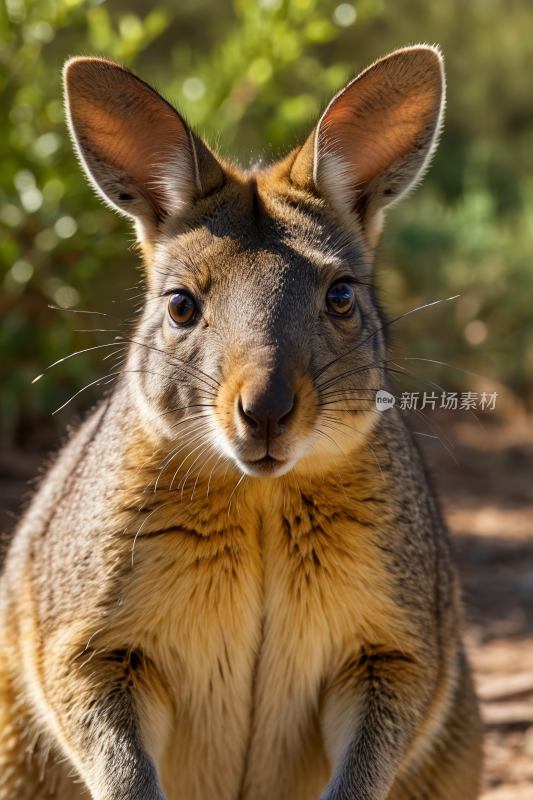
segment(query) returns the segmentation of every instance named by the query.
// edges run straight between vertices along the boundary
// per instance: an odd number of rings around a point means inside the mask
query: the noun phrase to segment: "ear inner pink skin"
[[[164,165],[174,158],[180,149],[191,150],[187,131],[179,115],[139,79],[116,65],[110,65],[94,59],[74,61],[67,69],[66,76],[69,93],[69,108],[73,126],[77,137],[94,156],[109,165],[124,171],[143,187],[157,207],[166,207],[166,194],[164,188],[159,182],[163,176]]]
[[[321,139],[327,144],[330,137],[336,141],[339,153],[345,162],[353,185],[363,191],[370,181],[391,164],[408,154],[415,148],[421,132],[421,123],[434,108],[431,96],[427,93],[421,97],[400,99],[392,105],[374,114],[367,120],[359,106],[351,103],[350,93],[346,92],[330,111],[323,122]]]
[[[434,50],[428,47],[398,52],[370,67],[344,89],[330,104],[319,123],[315,161],[315,179],[318,187],[328,194],[335,183],[337,197],[352,211],[365,206],[367,189],[373,195],[378,186],[369,187],[379,175],[384,175],[385,183],[379,187],[383,198],[374,198],[373,213],[397,199],[420,177],[432,151],[432,144],[438,130],[443,104],[443,76],[441,56]],[[387,171],[404,161],[402,169],[390,175],[390,186],[385,185]]]

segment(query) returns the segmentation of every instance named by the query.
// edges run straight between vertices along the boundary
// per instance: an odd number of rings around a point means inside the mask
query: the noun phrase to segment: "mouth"
[[[287,460],[280,460],[268,455],[266,455],[260,459],[251,461],[245,461],[241,462],[247,473],[257,477],[274,477],[284,473],[289,463]]]

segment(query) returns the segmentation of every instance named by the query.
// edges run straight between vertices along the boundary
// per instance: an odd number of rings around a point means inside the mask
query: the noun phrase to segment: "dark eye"
[[[182,293],[175,293],[170,296],[168,304],[168,309],[170,316],[175,323],[179,325],[185,324],[191,320],[195,312],[196,306],[194,301],[189,295]]]
[[[354,294],[350,285],[344,282],[340,282],[333,285],[329,290],[326,298],[328,310],[341,315],[347,315],[352,309],[354,305]]]

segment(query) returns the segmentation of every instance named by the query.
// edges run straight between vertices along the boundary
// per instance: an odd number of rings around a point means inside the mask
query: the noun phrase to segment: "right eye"
[[[181,292],[170,295],[168,305],[168,311],[171,318],[176,325],[183,325],[191,321],[194,315],[196,309],[196,305],[193,299],[187,294]]]
[[[328,310],[338,315],[348,316],[353,308],[355,300],[353,290],[351,286],[344,282],[338,282],[331,287],[327,294],[326,299]]]

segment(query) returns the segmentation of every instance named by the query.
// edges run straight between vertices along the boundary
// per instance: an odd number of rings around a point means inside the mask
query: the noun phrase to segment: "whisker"
[[[171,440],[179,442],[166,455],[161,463],[160,469],[163,470],[168,466],[178,453],[194,440],[191,435],[207,429],[212,429],[212,421],[210,426],[209,414],[199,414],[186,420],[192,423],[200,422],[194,427],[185,428],[177,432]]]
[[[221,458],[223,458],[223,453],[221,453],[218,458],[210,473],[207,488],[206,498],[210,497],[209,496],[210,484],[213,473],[215,469]],[[226,458],[228,458],[227,455]]]
[[[112,379],[118,376],[131,373],[136,374],[149,374],[164,377],[169,377],[165,375],[148,370],[138,369],[140,370],[123,370],[105,375],[88,384],[73,395],[60,407],[55,410],[52,414],[53,415],[60,411],[81,393],[92,386],[97,385],[102,381],[111,382],[107,379]],[[201,391],[207,391],[204,389],[199,389],[196,387],[191,387]],[[37,378],[32,382],[34,383],[39,379]]]
[[[211,417],[210,413],[204,412],[199,412],[197,414],[172,424],[167,430],[172,430],[187,422],[192,420],[206,418],[206,419]],[[180,433],[182,432],[177,432]]]
[[[361,342],[357,345],[331,361],[313,376],[313,381],[325,372],[332,366],[340,360],[361,347],[379,332],[403,318],[411,314],[428,307],[455,299],[460,296],[458,295],[420,306],[405,313],[394,319],[389,321],[378,328]]]
[[[342,380],[373,368],[383,367],[384,364],[390,363],[394,363],[392,359],[379,359],[379,360],[355,367],[350,368],[350,369],[338,376],[332,377],[316,387],[319,392],[321,392],[325,389],[329,389],[334,386]]]
[[[180,422],[183,423],[194,423],[198,421],[207,421],[207,422],[202,422],[198,425],[196,427],[186,428],[175,432],[172,438],[172,442],[178,441],[178,443],[164,458],[168,458],[181,446],[183,446],[183,439],[184,437],[204,428],[207,423],[208,422],[212,425],[214,424],[209,414],[204,412],[200,412]],[[177,423],[171,427],[175,428],[180,424]]]
[[[339,402],[343,402],[348,398],[339,398],[339,399],[317,404],[316,403],[317,407],[321,407],[328,406]],[[361,402],[369,401],[367,402],[371,402],[376,398],[358,397],[354,399]],[[332,411],[355,411],[358,409],[329,409]]]
[[[394,359],[375,362],[370,364],[354,368],[341,375],[331,379],[323,385],[326,389],[330,389],[343,380],[371,369],[376,368],[379,364],[383,370],[389,373],[404,376],[409,375],[414,379],[425,383],[442,391],[442,389],[439,385],[427,378],[417,375],[404,367],[395,365],[396,369],[384,365],[390,363],[395,364]],[[369,391],[367,388],[358,390],[361,391]],[[320,387],[317,387],[320,392]]]
[[[172,487],[175,479],[178,475],[179,471],[188,458],[201,447],[202,447],[205,442],[200,442],[200,444],[187,454],[180,464],[173,477],[168,490],[169,492],[172,491]]]
[[[143,347],[163,355],[168,359],[172,359],[170,365],[194,378],[207,384],[212,391],[214,387],[207,382],[210,381],[220,387],[219,383],[194,365],[187,364],[184,366],[179,366],[185,362],[178,361],[161,349],[130,339],[122,339],[120,343],[116,341],[83,349],[70,354],[58,360],[46,368],[41,375],[37,376],[31,383],[37,382],[49,369],[77,355],[108,347],[116,347],[120,345],[132,344]],[[192,374],[185,369],[185,366],[194,368],[201,375],[209,380],[203,380],[197,375]]]
[[[421,418],[423,417],[426,424],[433,433],[435,433],[434,429],[430,423],[428,415],[421,411],[417,409],[413,409],[416,415]],[[458,462],[454,455],[441,438],[437,436],[440,442],[445,448],[454,461],[457,466],[459,466]],[[450,445],[450,448],[454,446],[449,440],[440,427],[437,423],[432,423],[437,427],[439,431]]]
[[[183,500],[183,494],[186,482],[187,479],[194,466],[201,457],[206,451],[209,448],[213,445],[208,443],[206,446],[194,460],[188,469],[183,480],[181,491],[181,500]],[[179,489],[179,483],[177,488]]]
[[[245,476],[245,473],[243,472],[240,477],[236,484],[230,496],[228,503],[228,520],[230,513],[231,509],[231,505],[232,499],[235,493]]]
[[[444,391],[440,385],[428,378],[417,375],[403,366],[395,363],[402,360],[409,361],[422,361],[436,364],[452,368],[471,376],[481,378],[481,376],[450,364],[436,360],[414,357],[398,357],[400,358],[385,359],[379,360],[366,365],[355,367],[328,381],[316,387],[322,397],[328,396],[328,393],[323,391],[324,388],[330,389],[342,380],[369,369],[379,366],[391,373],[409,375],[414,379],[438,389]],[[395,370],[383,365],[392,364],[398,369]],[[368,391],[368,388],[356,390],[359,391]]]
[[[212,428],[207,428],[207,431],[205,425],[201,425],[183,433],[191,434],[200,431],[197,435],[189,438],[171,452],[171,457],[165,457],[167,462],[162,464],[159,470],[159,474],[154,485],[154,493],[156,492],[158,483],[163,474],[166,469],[178,455],[181,452],[186,448],[195,443],[204,433],[208,433],[212,431]]]
[[[136,473],[135,472],[135,477],[137,477],[145,465],[150,462],[152,458],[153,458],[158,451],[156,451],[156,453],[152,454],[149,458],[144,461],[138,469]]]
[[[169,501],[159,506],[151,512],[148,515],[144,520],[135,535],[132,546],[132,570],[133,568],[133,563],[134,549],[137,538],[141,530],[150,517],[158,511],[165,506],[169,504]]]
[[[327,434],[324,434],[339,450],[349,464],[355,475],[356,473],[355,468],[342,449],[334,440],[332,437]],[[320,424],[324,427],[327,427],[332,430],[336,430],[334,424],[331,424],[322,420]]]
[[[194,440],[190,438],[192,434],[205,429],[205,422],[195,427],[179,431],[172,441],[179,440],[179,444],[178,444],[164,456],[158,467],[160,475],[164,469],[169,465],[174,458],[176,454]],[[195,422],[199,419],[204,419],[208,416],[202,414],[188,420],[189,421]],[[190,437],[183,441],[185,436]]]
[[[231,463],[229,459],[228,458],[228,462],[225,473],[224,472],[223,484],[224,486],[225,482],[226,478],[228,470],[229,470],[230,463]]]
[[[205,460],[202,464],[199,471],[194,484],[193,489],[191,496],[191,502],[193,499],[197,484],[204,466],[208,461],[212,453],[216,452],[217,448],[216,444],[212,444],[207,451],[207,456]]]
[[[97,385],[102,381],[106,380],[111,377],[112,379],[121,373],[116,373],[115,375],[109,376],[104,376],[90,383],[81,389],[77,392],[67,401],[53,412],[52,413],[53,416],[64,408],[74,399],[80,394],[84,391],[92,386]]]
[[[444,393],[444,389],[438,384],[426,378],[417,375],[409,371],[405,371],[397,374],[406,374],[418,381],[425,382]],[[433,363],[436,363],[456,369],[474,377],[482,378],[484,377],[476,374],[443,362],[438,362],[434,361]],[[478,423],[484,432],[489,435],[481,422],[472,409],[457,409],[460,410],[467,410],[469,414],[471,414]],[[452,448],[454,445],[448,438],[437,423],[435,423]],[[413,359],[407,358],[404,360],[416,360],[433,361],[429,359]],[[421,409],[419,413],[424,413]]]
[[[419,409],[412,409],[415,413],[424,417],[428,426],[433,431],[435,430],[429,424],[429,417],[425,414],[423,410]],[[432,423],[439,431],[446,440],[451,447],[455,447],[449,439],[441,428],[436,422],[432,421]],[[437,438],[438,440],[445,448],[450,453],[456,464],[457,462],[455,458],[446,445],[442,440],[440,436],[437,435],[432,438]],[[328,413],[352,411],[354,409],[335,409],[329,408]],[[339,420],[334,420],[335,424],[339,424],[346,425],[356,432],[361,433],[345,423],[344,423]],[[418,376],[413,375],[409,373],[400,372],[401,375],[407,374],[416,379]],[[372,412],[372,413],[376,412],[376,409],[367,409],[367,413]],[[440,388],[437,383],[429,382],[436,388]],[[339,398],[339,400],[331,401],[331,403],[335,402],[339,402],[347,398]],[[397,394],[393,393],[393,396],[398,400],[400,399]],[[347,389],[343,392],[348,392],[352,391],[351,389]],[[381,472],[381,467],[378,461],[378,465]],[[328,404],[318,404],[321,405],[330,405]],[[367,442],[370,448],[372,446]],[[426,379],[420,378],[421,381]],[[471,414],[473,412],[470,410]],[[401,408],[398,410],[402,410]]]
[[[341,484],[343,493],[347,502],[349,502],[345,492],[344,485],[337,463],[332,454],[328,453],[332,459],[335,465]],[[335,442],[326,433],[321,430],[317,430],[318,434],[323,436],[331,441],[335,444]]]
[[[201,433],[189,440],[176,452],[171,460],[164,468],[162,473],[179,454],[181,452],[195,443],[199,441],[198,445],[187,453],[175,472],[169,486],[168,491],[172,491],[173,484],[182,466],[193,453],[199,448],[203,446],[206,442],[205,434],[210,432],[201,431]],[[179,490],[179,483],[177,488]]]
[[[49,303],[48,308],[55,310],[67,311],[71,313],[100,315],[114,319],[122,323],[125,323],[125,320],[121,319],[109,314],[102,312],[83,310],[67,308],[51,305]]]
[[[411,357],[407,356],[394,359],[396,361],[404,360],[409,361],[422,361],[448,367],[448,368],[457,370],[467,375],[478,378],[482,379],[486,377],[469,371],[446,362],[442,362],[437,360],[418,357]]]
[[[381,474],[382,479],[385,480],[381,466],[378,457],[370,443],[366,437],[358,430],[349,425],[338,420],[332,420],[332,425],[327,426],[335,429],[335,425],[343,425],[347,427],[355,433],[356,433],[362,437],[373,454]],[[347,458],[349,464],[355,472],[353,466]],[[343,452],[340,446],[339,449]]]
[[[326,391],[322,389],[318,390],[321,398],[322,399],[333,396],[338,396],[344,392],[375,392],[379,388],[367,386],[361,387],[351,385],[344,387],[340,387],[333,390],[329,389]],[[341,380],[347,377],[347,373],[339,376]],[[365,370],[365,367],[361,367],[357,369]]]
[[[320,455],[313,444],[310,447],[313,451],[317,457],[318,466],[321,473],[323,483],[323,487],[325,490],[325,481],[324,476],[320,462]]]
[[[186,409],[202,407],[203,408],[211,408],[215,407],[214,404],[192,404],[186,406],[174,408],[166,411],[149,420],[148,422],[152,422],[164,416],[172,413],[176,413],[182,410],[186,410]]]
[[[112,353],[105,356],[102,360],[103,361],[107,360],[107,359],[111,358],[121,351],[120,348]]]

